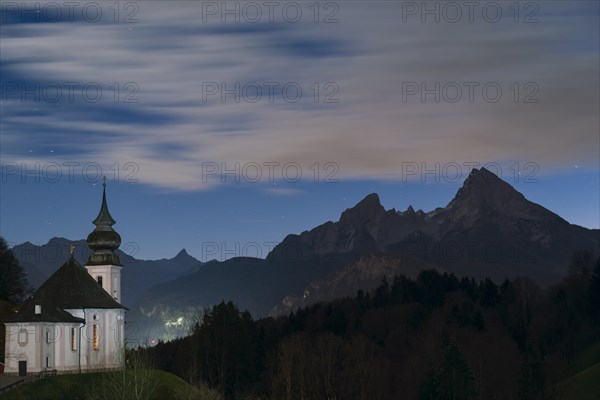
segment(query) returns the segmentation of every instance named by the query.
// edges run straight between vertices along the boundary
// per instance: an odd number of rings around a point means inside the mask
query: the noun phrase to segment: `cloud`
[[[2,162],[94,161],[103,165],[132,162],[139,166],[139,182],[174,190],[204,190],[215,184],[202,175],[202,162],[297,162],[304,166],[332,162],[339,166],[338,179],[398,179],[403,162],[530,161],[541,165],[541,172],[573,165],[598,166],[599,99],[598,42],[598,4],[539,2],[538,23],[515,23],[509,13],[499,23],[489,23],[479,17],[472,23],[422,23],[416,17],[403,24],[401,3],[338,2],[337,24],[314,23],[310,9],[304,9],[304,19],[294,24],[280,17],[274,21],[223,23],[214,15],[204,24],[206,14],[198,2],[139,2],[138,24],[111,23],[109,15],[101,22],[13,23],[2,26],[1,65],[4,95],[9,83],[26,85],[73,82],[80,84],[73,101],[46,102],[49,93],[39,101],[14,94],[2,102]],[[421,93],[406,96],[407,84],[431,90],[439,84],[439,103],[430,93],[422,104]],[[84,97],[82,86],[94,84],[102,88],[102,97],[96,102]],[[487,101],[482,89],[501,87],[502,95],[498,102]],[[476,82],[473,102],[468,101],[468,82]],[[219,93],[207,95],[208,85],[216,84]],[[459,101],[451,102],[457,87],[463,91]],[[256,101],[256,87],[263,92]],[[127,96],[138,102],[124,102]]]
[[[299,195],[305,193],[303,190],[293,188],[277,187],[267,187],[269,188],[264,188],[262,189],[265,193],[277,196],[294,196]]]

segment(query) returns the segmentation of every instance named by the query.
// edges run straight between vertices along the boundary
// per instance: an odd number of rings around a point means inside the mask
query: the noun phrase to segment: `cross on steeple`
[[[103,176],[102,181],[103,179],[103,187],[106,187],[106,180],[107,180],[106,176]]]

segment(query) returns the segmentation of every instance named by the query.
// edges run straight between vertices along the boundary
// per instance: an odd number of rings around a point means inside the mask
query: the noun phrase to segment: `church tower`
[[[109,213],[106,198],[106,176],[103,179],[103,192],[101,208],[99,213],[93,223],[97,227],[87,236],[87,242],[89,247],[93,252],[90,256],[87,263],[86,268],[88,272],[102,287],[105,291],[119,303],[121,303],[121,272],[122,266],[116,251],[119,247],[121,242],[121,237],[112,227],[116,222]]]

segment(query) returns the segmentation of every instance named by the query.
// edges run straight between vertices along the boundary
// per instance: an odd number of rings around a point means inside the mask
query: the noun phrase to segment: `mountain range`
[[[136,248],[134,242],[128,242],[123,246],[125,251],[118,249],[118,256],[123,265],[122,282],[122,303],[128,307],[132,307],[146,290],[159,283],[170,280],[190,272],[201,263],[183,249],[174,257],[170,259],[150,260],[143,260],[137,259],[128,253],[134,254]],[[74,256],[82,266],[86,264],[91,251],[88,246],[86,240],[72,240],[58,237],[50,239],[47,243],[42,245],[26,242],[12,247],[12,251],[27,275],[29,283],[35,289],[48,279],[69,257],[69,246],[74,245]]]
[[[529,276],[542,285],[558,282],[566,273],[571,258],[577,251],[590,250],[597,255],[600,251],[600,231],[571,224],[542,206],[528,200],[510,185],[485,168],[473,169],[455,196],[446,206],[427,212],[409,206],[405,211],[385,210],[376,193],[369,194],[354,206],[342,212],[338,222],[329,221],[301,234],[290,234],[263,259],[243,257],[201,263],[183,250],[174,259],[151,261],[137,260],[122,252],[118,253],[125,267],[122,274],[124,304],[131,304],[127,319],[151,337],[153,327],[163,327],[178,317],[224,300],[233,302],[256,317],[285,313],[297,307],[337,296],[354,295],[358,289],[370,289],[380,283],[382,278],[400,274],[414,276],[420,269],[433,268],[460,276],[487,277],[497,281],[518,276]],[[48,246],[66,249],[71,242],[64,239],[54,239],[37,250],[28,242],[13,248],[33,283],[40,283],[66,259],[66,254],[60,260],[33,262],[22,256],[50,250]],[[82,253],[76,254],[79,261],[85,261],[90,253],[84,240],[73,243]]]
[[[141,320],[156,318],[161,307],[185,308],[191,306],[207,306],[230,299],[256,316],[284,312],[302,304],[306,293],[317,291],[330,298],[332,293],[349,294],[360,286],[367,289],[380,282],[383,276],[403,273],[410,275],[423,268],[435,268],[462,276],[489,277],[497,281],[521,275],[528,276],[542,284],[557,282],[565,275],[570,259],[576,251],[590,250],[598,254],[600,231],[571,224],[547,209],[528,200],[510,185],[485,168],[473,169],[455,196],[446,206],[427,212],[409,206],[406,211],[384,210],[376,193],[370,194],[353,207],[342,212],[338,222],[329,221],[309,231],[289,235],[269,253],[266,259],[234,258],[221,262],[209,262],[195,269],[193,273],[153,287],[144,294],[134,309],[132,318]]]

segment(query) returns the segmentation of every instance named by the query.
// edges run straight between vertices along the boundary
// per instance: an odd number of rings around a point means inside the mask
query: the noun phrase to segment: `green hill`
[[[600,398],[600,341],[580,353],[575,358],[571,369],[572,375],[558,383],[555,388],[556,390],[556,398],[559,400],[595,400]]]
[[[572,372],[576,373],[580,372],[589,367],[593,366],[598,363],[600,363],[600,340],[598,342],[582,351],[583,352],[578,353],[573,362]]]
[[[112,373],[91,373],[87,374],[62,375],[44,379],[35,382],[22,385],[0,397],[1,400],[23,400],[27,399],[44,400],[86,400],[115,398],[115,392],[107,393],[106,388],[118,386],[123,376]],[[118,396],[123,398],[155,400],[204,398],[216,400],[220,398],[214,393],[202,393],[202,398],[196,389],[175,375],[163,371],[151,370],[143,379],[142,386],[147,385],[148,391],[141,390],[139,397],[132,393],[134,389],[132,384],[136,379],[132,374],[139,371],[127,371],[124,378],[129,385],[124,391],[128,393]],[[140,384],[136,389],[140,390]]]
[[[600,362],[562,381],[556,386],[557,392],[556,398],[560,400],[595,400],[600,398]]]

